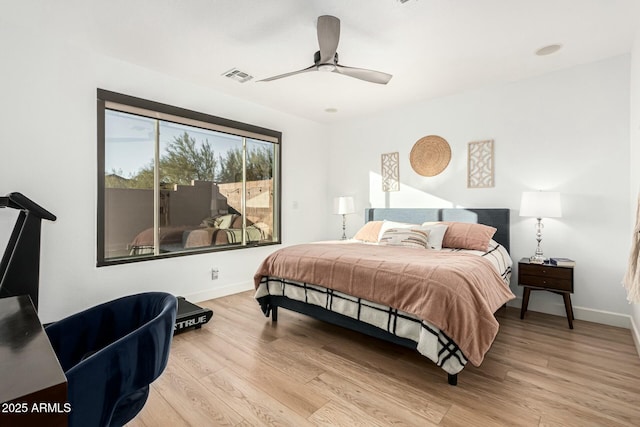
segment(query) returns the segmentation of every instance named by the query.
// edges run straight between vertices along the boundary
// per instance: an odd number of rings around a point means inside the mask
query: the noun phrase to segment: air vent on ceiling
[[[240,70],[236,68],[232,68],[224,73],[222,75],[242,83],[246,82],[252,79],[254,77],[247,73]]]

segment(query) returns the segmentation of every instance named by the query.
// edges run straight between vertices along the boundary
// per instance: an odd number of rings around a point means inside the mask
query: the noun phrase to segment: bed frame
[[[501,208],[465,209],[448,208],[444,209],[430,208],[367,208],[365,212],[365,221],[386,220],[420,224],[427,221],[452,221],[483,224],[492,226],[497,229],[493,239],[509,250],[510,246],[510,210]],[[271,315],[272,322],[277,322],[279,306],[332,324],[346,328],[389,342],[413,349],[417,349],[417,343],[409,339],[398,337],[386,331],[347,316],[332,312],[321,307],[290,299],[285,296],[268,296],[267,305]],[[457,385],[457,374],[447,374],[449,385]]]

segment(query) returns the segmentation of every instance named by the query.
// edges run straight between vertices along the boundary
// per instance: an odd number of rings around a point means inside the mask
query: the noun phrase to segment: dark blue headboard
[[[493,238],[497,242],[504,246],[509,252],[510,248],[510,210],[502,208],[401,208],[367,208],[365,211],[365,222],[376,220],[386,220],[419,224],[428,221],[452,221],[485,224],[496,228],[497,230]]]

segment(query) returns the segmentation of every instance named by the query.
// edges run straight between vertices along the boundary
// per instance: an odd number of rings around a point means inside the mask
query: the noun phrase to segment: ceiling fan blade
[[[370,82],[380,84],[387,84],[393,75],[373,70],[337,65],[338,60],[337,49],[340,37],[340,20],[334,16],[328,15],[321,15],[317,21],[317,31],[319,50],[314,56],[314,65],[304,69],[275,76],[259,80],[261,82],[267,82],[311,71],[329,71],[339,73],[351,77]]]
[[[340,20],[334,16],[326,15],[318,17],[317,24],[317,33],[320,52],[320,60],[317,62],[321,64],[328,63],[333,64],[340,36]]]
[[[334,72],[359,79],[374,83],[383,84],[387,84],[393,75],[377,71],[366,69],[343,66],[336,64]]]
[[[317,71],[316,66],[315,64],[305,69],[278,75],[267,78],[260,80],[256,81],[259,82],[264,82],[271,81],[303,73],[311,71]]]

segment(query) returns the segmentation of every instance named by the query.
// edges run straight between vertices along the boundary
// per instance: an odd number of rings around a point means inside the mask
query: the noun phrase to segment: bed
[[[437,364],[447,373],[449,384],[456,385],[458,374],[468,362],[478,367],[494,340],[499,326],[493,313],[515,297],[509,288],[512,261],[509,255],[509,209],[384,209],[372,208],[365,211],[366,224],[352,239],[345,241],[319,242],[282,248],[265,258],[254,277],[257,300],[264,314],[275,322],[280,307],[414,349]]]

